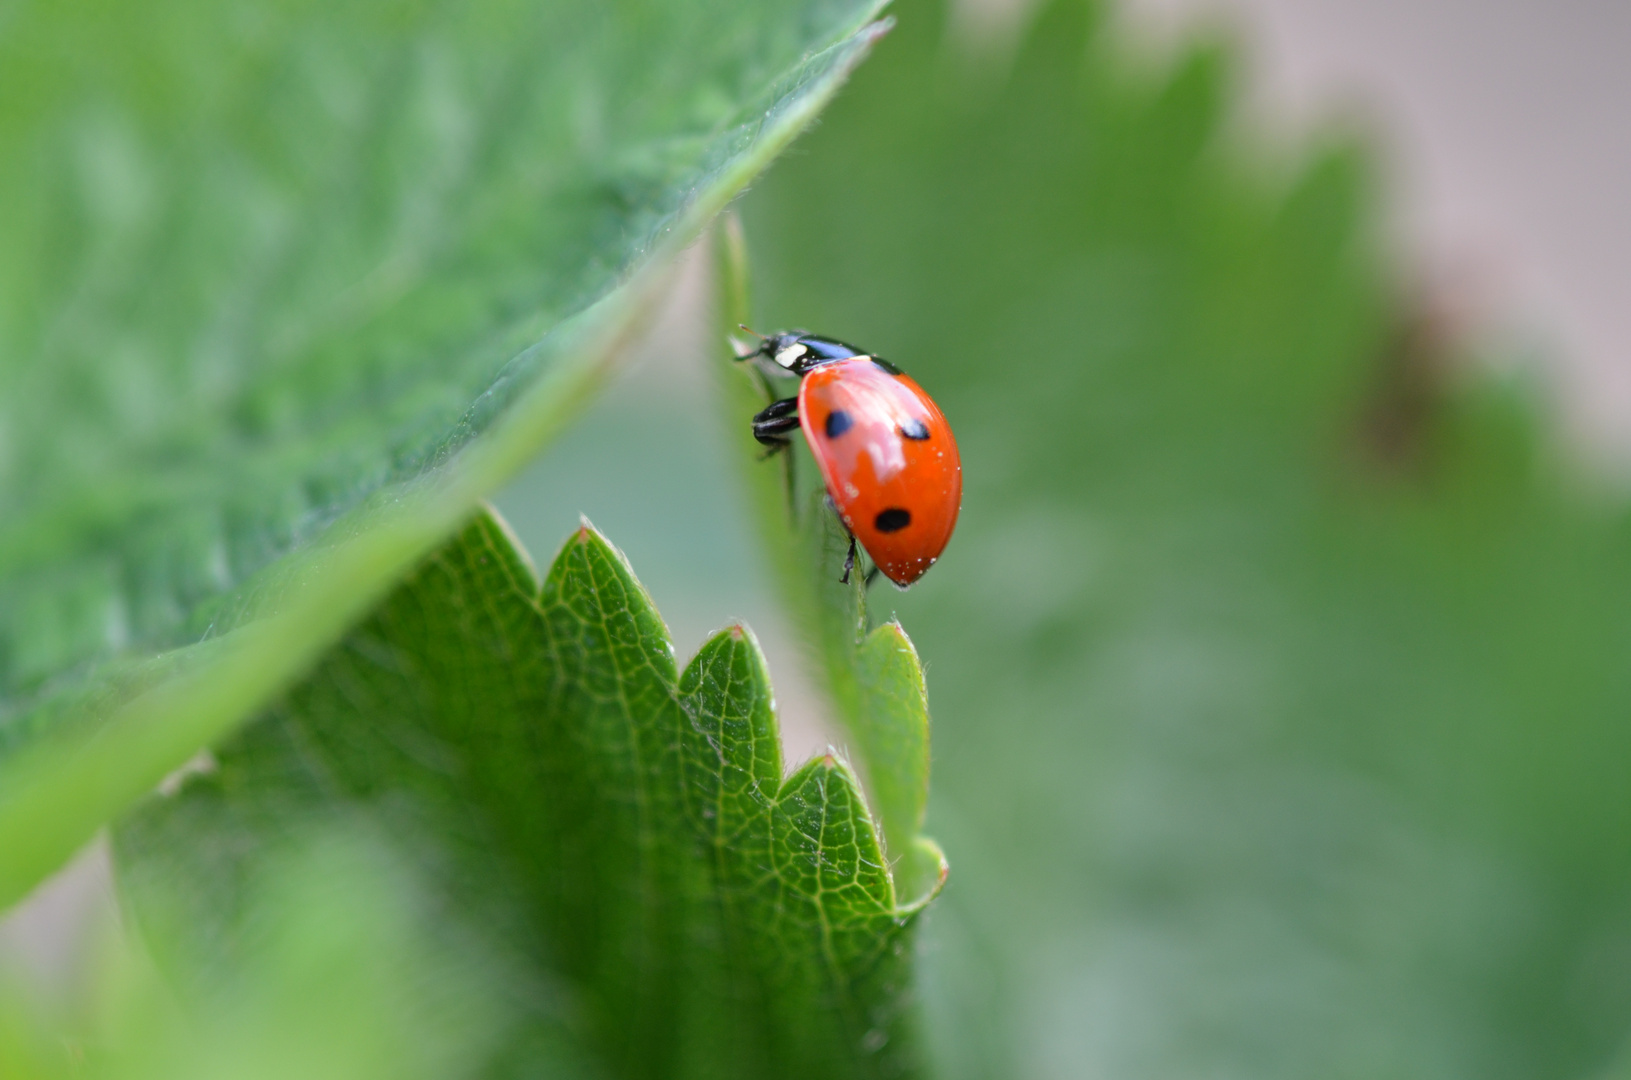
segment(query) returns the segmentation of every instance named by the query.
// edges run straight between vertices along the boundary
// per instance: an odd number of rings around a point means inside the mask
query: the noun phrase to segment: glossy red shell
[[[960,509],[962,486],[960,456],[949,425],[934,401],[908,376],[889,372],[865,355],[824,364],[803,375],[798,398],[799,421],[839,514],[882,572],[901,587],[916,581],[938,559],[954,529]]]

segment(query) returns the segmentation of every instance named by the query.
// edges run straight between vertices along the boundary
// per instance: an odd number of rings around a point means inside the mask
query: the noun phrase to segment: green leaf
[[[763,329],[801,325],[871,347],[909,371],[943,406],[962,447],[966,498],[958,533],[933,571],[894,604],[929,663],[935,710],[935,783],[929,826],[956,855],[957,875],[927,924],[925,984],[938,1060],[947,1077],[1512,1077],[1597,1075],[1622,1054],[1631,1021],[1631,968],[1619,959],[1631,890],[1631,681],[1631,540],[1623,498],[1590,500],[1537,445],[1533,406],[1485,381],[1449,382],[1450,363],[1374,259],[1381,244],[1366,153],[1327,139],[1301,155],[1244,143],[1234,124],[1229,53],[1203,44],[1154,69],[1097,6],[1054,0],[1010,60],[978,51],[929,0],[900,0],[900,27],[806,143],[743,204]]]
[[[632,0],[595,4],[302,4],[286,0],[167,0],[135,7],[78,2],[17,8],[0,47],[0,539],[0,905],[17,896],[108,818],[294,676],[576,412],[661,288],[672,256],[811,120],[877,37],[876,0],[797,0],[747,7],[722,0]],[[47,732],[62,744],[20,754]]]
[[[762,545],[771,553],[778,586],[863,767],[868,795],[884,836],[887,856],[905,895],[931,900],[947,879],[948,866],[939,845],[921,834],[929,791],[929,716],[924,675],[913,643],[896,620],[869,630],[864,564],[846,587],[840,580],[849,537],[830,510],[814,464],[802,442],[768,462],[763,446],[752,437],[749,419],[772,400],[795,392],[791,385],[775,388],[757,367],[740,359],[748,349],[736,334],[750,319],[747,257],[739,220],[729,216],[716,239],[717,280],[722,320],[720,378],[729,443],[751,496]]]
[[[783,777],[771,690],[757,642],[741,625],[718,632],[680,673],[665,626],[622,557],[586,524],[568,540],[541,586],[497,520],[484,515],[429,560],[272,709],[220,751],[209,770],[143,806],[115,835],[121,878],[138,911],[152,893],[188,896],[191,908],[150,934],[180,972],[205,973],[235,964],[234,945],[250,927],[242,920],[241,883],[294,836],[325,822],[371,821],[434,882],[431,901],[455,930],[521,966],[522,983],[542,989],[514,996],[513,1036],[499,1056],[524,1073],[549,1064],[567,1047],[616,1076],[898,1076],[917,1072],[910,990],[911,939],[921,902],[901,903],[850,766],[828,754]]]
[[[0,1073],[14,1080],[108,1077],[120,1080],[265,1080],[298,1076],[321,1080],[396,1080],[473,1076],[504,1034],[503,963],[474,949],[448,949],[440,913],[427,906],[409,865],[392,859],[365,827],[302,837],[239,884],[240,919],[247,932],[234,942],[240,969],[178,993],[132,938],[111,926],[93,926],[84,950],[95,981],[68,1002],[0,982]],[[144,915],[157,924],[175,927],[188,911],[181,882],[152,882]]]

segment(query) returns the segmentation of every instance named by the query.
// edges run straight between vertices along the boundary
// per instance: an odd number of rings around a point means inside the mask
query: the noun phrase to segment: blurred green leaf
[[[747,7],[722,0],[630,0],[590,4],[310,4],[281,0],[124,5],[77,1],[12,9],[0,45],[0,751],[0,905],[18,895],[116,812],[294,676],[575,412],[661,286],[668,259],[815,115],[876,37],[876,0],[789,0]],[[48,730],[63,741],[19,762],[17,749]]]
[[[867,611],[866,565],[860,565],[847,585],[840,580],[849,537],[825,503],[825,492],[814,462],[801,440],[771,459],[752,435],[750,417],[773,400],[797,393],[793,379],[775,387],[758,367],[739,358],[752,347],[741,340],[740,326],[751,323],[747,257],[739,220],[729,215],[715,240],[722,342],[719,365],[728,444],[750,492],[762,547],[770,553],[778,587],[863,768],[868,796],[885,840],[885,852],[904,896],[929,897],[942,886],[949,868],[937,843],[921,835],[929,791],[929,718],[923,674],[915,648],[898,621],[870,629]]]
[[[925,657],[935,718],[935,789],[928,820],[958,865],[927,926],[925,984],[942,1071],[948,1077],[1515,1077],[1592,1075],[1617,1057],[1631,1021],[1631,799],[1631,540],[1622,503],[1590,502],[1537,450],[1530,407],[1490,383],[1458,384],[1377,265],[1378,231],[1364,154],[1338,143],[1278,162],[1231,127],[1229,54],[1202,45],[1159,70],[1137,64],[1101,9],[1066,0],[1047,4],[1015,57],[993,56],[957,34],[930,0],[901,0],[900,27],[805,145],[744,203],[764,329],[799,324],[869,346],[910,371],[945,409],[962,447],[967,492],[959,532],[936,568],[906,595],[891,598]]]
[[[567,542],[541,587],[499,523],[483,515],[424,565],[265,716],[244,730],[175,795],[154,797],[116,834],[121,881],[140,912],[150,892],[187,897],[188,907],[151,935],[184,974],[234,968],[236,945],[254,926],[243,918],[242,883],[293,835],[331,819],[374,821],[436,881],[430,905],[494,956],[513,957],[525,976],[509,997],[520,1018],[498,1064],[530,1076],[574,1047],[582,1063],[623,1077],[913,1076],[918,1054],[910,1005],[911,939],[924,900],[901,904],[850,767],[832,754],[809,762],[784,781],[770,686],[756,641],[739,625],[715,635],[680,673],[666,629],[622,557],[586,524]]]
[[[239,966],[176,992],[132,937],[98,926],[93,983],[65,1007],[51,1009],[23,987],[0,988],[0,1074],[11,1080],[77,1077],[113,1080],[277,1080],[295,1076],[317,1080],[423,1079],[474,1076],[511,1019],[501,991],[509,977],[504,964],[473,949],[451,950],[438,913],[423,904],[411,866],[396,858],[364,827],[292,839],[236,883],[241,933],[231,944]],[[187,913],[186,881],[149,881],[144,916],[173,935]]]

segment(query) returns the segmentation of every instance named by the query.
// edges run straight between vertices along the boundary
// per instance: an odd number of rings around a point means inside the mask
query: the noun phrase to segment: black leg
[[[848,551],[843,566],[843,572],[840,580],[841,584],[848,584],[857,559],[857,541],[852,533],[849,539]]]
[[[772,448],[771,453],[778,451],[788,444],[787,435],[799,427],[799,419],[796,413],[798,399],[794,397],[776,401],[754,416],[752,420],[753,435],[761,443]]]
[[[784,418],[791,415],[796,416],[796,412],[798,400],[796,396],[774,401],[754,416],[752,421],[756,424],[771,420]]]
[[[875,565],[867,572],[864,584],[869,589],[880,574],[880,569]]]

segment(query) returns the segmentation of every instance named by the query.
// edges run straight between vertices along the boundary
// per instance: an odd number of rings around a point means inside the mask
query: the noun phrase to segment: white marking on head
[[[785,368],[790,368],[809,351],[805,345],[795,343],[779,351],[774,357],[774,361],[779,365]]]

